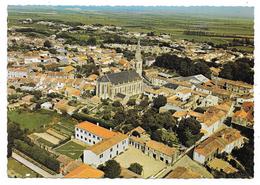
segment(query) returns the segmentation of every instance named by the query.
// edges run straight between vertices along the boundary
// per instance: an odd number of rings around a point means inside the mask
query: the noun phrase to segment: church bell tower
[[[135,69],[137,73],[141,76],[142,76],[142,63],[143,63],[141,54],[140,43],[140,39],[138,39],[138,42],[135,55]]]

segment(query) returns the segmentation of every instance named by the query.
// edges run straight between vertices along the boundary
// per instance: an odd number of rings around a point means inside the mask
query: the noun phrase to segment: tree
[[[114,101],[112,104],[112,106],[117,107],[122,107],[122,104],[118,101]]]
[[[88,114],[89,112],[88,108],[83,108],[82,111],[83,113]]]
[[[17,123],[11,122],[8,121],[7,130],[8,136],[7,141],[8,139],[8,143],[7,148],[8,148],[7,153],[8,151],[7,156],[10,157],[12,152],[12,148],[14,147],[14,140],[17,139],[25,140],[26,136],[26,135],[25,131],[21,129],[19,125]]]
[[[179,123],[179,125],[177,129],[177,133],[179,141],[184,145],[188,147],[192,146],[197,141],[201,138],[203,134],[200,133],[201,126],[199,122],[196,119],[192,118],[184,118],[186,119],[182,119]]]
[[[44,43],[44,47],[51,48],[52,46],[51,42],[48,40],[47,39]]]
[[[101,165],[97,168],[103,171],[105,173],[104,177],[109,178],[115,178],[119,177],[119,176],[121,172],[121,168],[119,164],[119,163],[114,160],[109,160],[104,164],[106,165]]]
[[[113,118],[115,123],[116,124],[120,124],[124,122],[125,120],[125,116],[126,116],[124,111],[120,110],[117,112],[116,113]]]
[[[134,106],[136,104],[136,100],[134,99],[129,99],[127,103],[128,106]]]
[[[147,107],[149,104],[148,98],[146,98],[140,102],[139,106],[141,106],[143,108]]]
[[[243,60],[239,59],[234,62],[230,62],[224,65],[222,70],[219,75],[220,77],[232,80],[236,80],[243,81],[247,83],[253,84],[254,82],[254,72],[251,68],[252,65],[253,67],[253,63],[248,63],[247,60]]]
[[[140,134],[135,130],[134,130],[131,135],[136,137],[140,137]]]
[[[94,37],[90,37],[87,41],[87,45],[95,46],[97,43],[96,38]]]
[[[164,95],[159,95],[158,97],[154,98],[153,103],[153,107],[157,109],[158,109],[163,106],[167,103],[167,101],[166,97],[162,96]]]
[[[143,169],[142,165],[141,165],[138,163],[134,163],[130,164],[130,165],[128,169],[133,172],[140,175],[142,174]]]

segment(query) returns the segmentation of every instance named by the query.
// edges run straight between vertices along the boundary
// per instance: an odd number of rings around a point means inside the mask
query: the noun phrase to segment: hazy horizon
[[[123,13],[138,13],[169,14],[183,15],[204,16],[208,16],[210,17],[215,16],[219,17],[242,18],[254,19],[254,7],[234,7],[228,6],[230,7],[200,6],[187,6],[189,7],[183,6],[80,6],[76,5],[74,6],[52,5],[54,6],[46,5],[8,5],[8,11],[22,10],[26,10],[31,9],[30,11],[44,10],[53,11],[81,12],[88,11],[114,12]]]

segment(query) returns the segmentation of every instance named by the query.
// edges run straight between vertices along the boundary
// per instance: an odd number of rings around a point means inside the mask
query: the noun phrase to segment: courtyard
[[[115,159],[122,167],[127,168],[129,167],[131,163],[138,163],[143,166],[143,172],[142,176],[143,178],[147,178],[152,176],[156,174],[161,171],[161,170],[167,166],[166,164],[160,161],[158,161],[146,155],[141,151],[137,149],[130,146],[127,151],[126,151],[122,154],[116,157]]]

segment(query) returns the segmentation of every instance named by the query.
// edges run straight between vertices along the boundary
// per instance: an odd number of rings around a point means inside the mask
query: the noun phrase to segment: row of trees
[[[157,57],[155,62],[153,65],[176,71],[176,72],[182,76],[189,76],[194,75],[201,74],[209,78],[210,78],[211,74],[211,72],[208,66],[205,61],[200,60],[194,61],[186,57],[185,58],[179,57],[176,55],[167,53]]]
[[[52,170],[58,173],[59,173],[60,165],[59,160],[58,162],[55,158],[51,157],[49,153],[43,149],[37,146],[38,145],[32,145],[34,146],[29,145],[25,142],[21,140],[14,140],[14,147],[18,150],[22,152],[26,155],[30,157],[36,161],[47,167]]]

